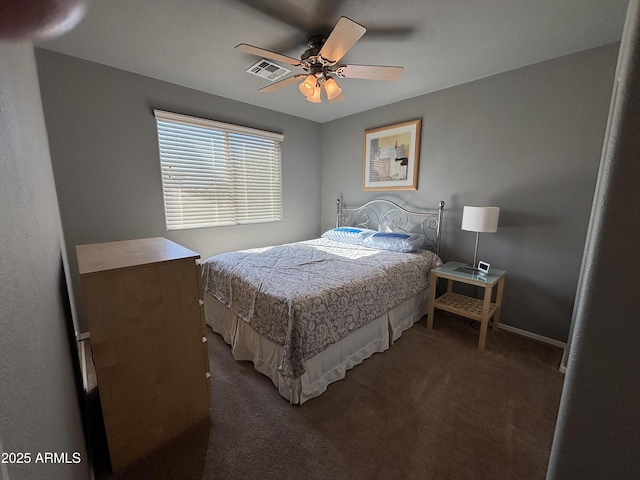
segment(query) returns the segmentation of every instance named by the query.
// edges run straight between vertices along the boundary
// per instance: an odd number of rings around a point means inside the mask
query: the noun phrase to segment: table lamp
[[[464,206],[463,210],[461,230],[476,232],[476,238],[473,265],[470,269],[477,270],[477,257],[479,237],[479,233],[492,233],[497,231],[500,208],[492,206]]]

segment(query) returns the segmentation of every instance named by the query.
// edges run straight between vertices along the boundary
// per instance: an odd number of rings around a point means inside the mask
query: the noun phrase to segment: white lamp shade
[[[464,206],[461,226],[462,230],[477,232],[484,232],[489,233],[498,231],[497,230],[500,208],[491,206]]]

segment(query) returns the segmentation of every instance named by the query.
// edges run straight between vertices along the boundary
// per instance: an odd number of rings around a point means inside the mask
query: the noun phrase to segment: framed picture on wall
[[[368,130],[364,134],[363,169],[363,180],[362,189],[366,191],[373,190],[417,190],[421,125],[421,119],[406,122]]]

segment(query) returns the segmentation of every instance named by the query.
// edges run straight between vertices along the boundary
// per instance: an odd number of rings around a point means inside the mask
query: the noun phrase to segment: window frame
[[[284,139],[283,134],[154,109],[163,194],[163,201],[166,230],[175,230],[277,222],[283,221],[282,180],[282,160],[281,145]]]

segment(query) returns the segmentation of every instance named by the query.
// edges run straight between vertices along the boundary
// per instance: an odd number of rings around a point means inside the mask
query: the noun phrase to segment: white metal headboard
[[[423,211],[412,211],[404,208],[390,200],[382,199],[373,200],[359,207],[342,207],[340,198],[336,200],[337,210],[336,226],[353,226],[381,231],[416,233],[423,233],[427,238],[426,247],[439,255],[441,236],[441,230],[445,201],[440,201],[438,209]]]

